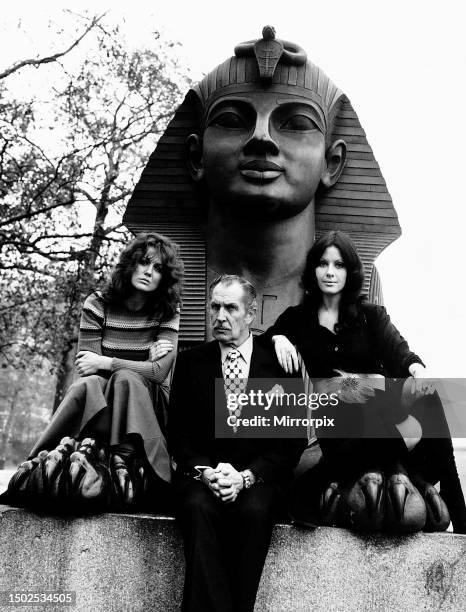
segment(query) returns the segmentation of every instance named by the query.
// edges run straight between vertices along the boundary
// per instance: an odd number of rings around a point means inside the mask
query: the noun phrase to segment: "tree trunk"
[[[87,251],[81,265],[76,285],[68,299],[69,303],[64,326],[64,332],[68,337],[63,350],[57,376],[56,388],[52,412],[54,414],[64,397],[67,390],[74,380],[74,363],[77,347],[79,327],[79,318],[83,300],[90,292],[94,284],[94,275],[97,258],[100,252],[105,234],[103,227],[108,210],[108,196],[112,181],[108,179],[102,193],[98,207],[91,240]]]
[[[75,373],[74,368],[74,363],[77,347],[77,339],[75,336],[66,346],[62,353],[60,365],[57,374],[57,379],[52,414],[55,413],[63,398],[67,390],[74,380]]]
[[[6,461],[7,455],[6,450],[12,428],[14,421],[14,414],[17,404],[17,399],[20,389],[16,388],[11,399],[8,417],[5,422],[4,428],[0,436],[0,469],[4,469]]]

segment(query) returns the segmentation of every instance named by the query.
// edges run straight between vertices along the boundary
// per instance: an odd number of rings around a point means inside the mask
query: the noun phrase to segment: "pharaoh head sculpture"
[[[205,254],[205,245],[216,226],[223,229],[222,240],[228,236],[234,241],[248,231],[256,237],[263,227],[283,223],[288,229],[295,218],[301,241],[305,230],[304,251],[311,245],[315,235],[331,229],[342,229],[350,234],[358,246],[366,267],[366,290],[372,280],[372,297],[377,298],[377,279],[372,272],[374,258],[401,233],[396,213],[378,165],[351,103],[322,70],[311,62],[302,48],[290,42],[277,39],[273,28],[266,26],[260,39],[240,44],[235,48],[234,55],[218,66],[188,92],[154,151],[130,200],[124,221],[134,232],[152,229],[168,234],[180,244],[187,271],[184,304],[184,338],[194,340],[203,339],[206,271],[211,264]],[[244,268],[217,271],[245,274]],[[276,302],[286,304],[286,297],[278,295]],[[231,222],[232,232],[224,231]],[[273,238],[267,248],[274,249]]]
[[[342,140],[326,144],[326,137],[330,136],[334,114],[339,106],[341,93],[322,72],[307,60],[305,51],[290,42],[275,40],[273,28],[265,27],[262,39],[237,45],[235,55],[216,68],[193,89],[197,99],[199,119],[202,127],[200,132],[189,137],[189,165],[192,178],[199,182],[204,180],[210,193],[211,206],[233,207],[229,215],[239,214],[246,206],[250,219],[260,217],[262,221],[272,218],[294,216],[310,204],[320,183],[327,187],[335,183],[344,165],[346,146]]]

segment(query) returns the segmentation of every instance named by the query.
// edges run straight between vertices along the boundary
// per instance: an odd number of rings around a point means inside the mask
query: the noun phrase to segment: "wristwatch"
[[[254,483],[256,480],[254,475],[252,471],[248,469],[240,472],[243,479],[243,484],[245,489],[249,489]]]

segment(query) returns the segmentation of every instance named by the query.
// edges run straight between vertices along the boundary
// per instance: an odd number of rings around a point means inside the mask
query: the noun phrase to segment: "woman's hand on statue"
[[[413,379],[411,386],[411,393],[414,395],[428,395],[434,393],[435,387],[431,374],[421,363],[414,363],[409,367],[409,371]]]
[[[86,376],[95,374],[100,370],[111,370],[112,362],[112,358],[99,355],[90,351],[79,351],[76,357],[75,366],[80,376]]]
[[[291,373],[299,371],[298,357],[296,349],[286,336],[282,335],[276,335],[272,337],[272,341],[274,344],[275,352],[279,363],[286,373]]]
[[[173,343],[166,339],[159,339],[151,344],[149,351],[149,361],[155,361],[163,357],[167,354],[174,349]]]

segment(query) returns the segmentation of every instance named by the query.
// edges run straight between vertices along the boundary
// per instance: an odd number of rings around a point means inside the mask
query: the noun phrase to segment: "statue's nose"
[[[270,128],[269,117],[258,115],[255,123],[254,130],[250,138],[245,145],[245,154],[258,151],[264,153],[275,154],[279,154],[279,145],[272,137],[270,133]]]

